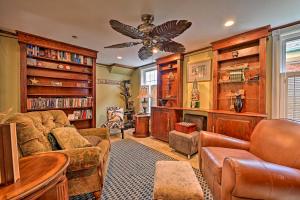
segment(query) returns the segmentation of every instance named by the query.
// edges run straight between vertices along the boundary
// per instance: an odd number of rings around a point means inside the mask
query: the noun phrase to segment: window
[[[287,118],[294,121],[300,122],[300,39],[295,38],[286,42],[284,46],[285,48],[285,64],[283,69],[283,73],[285,77],[286,89],[287,87],[286,96],[286,101],[287,105],[286,110],[286,118]]]
[[[272,118],[283,118],[298,122],[300,123],[300,25],[295,27],[278,30],[273,32],[273,65],[272,88]]]
[[[149,98],[147,111],[149,114],[151,110],[150,107],[156,105],[156,96],[157,78],[157,71],[155,67],[150,67],[152,68],[143,69],[141,72],[141,77],[142,77],[141,81],[141,85],[146,86],[148,86],[149,90]]]

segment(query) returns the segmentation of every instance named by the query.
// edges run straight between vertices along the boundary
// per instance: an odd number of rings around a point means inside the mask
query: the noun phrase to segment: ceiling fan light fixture
[[[138,53],[138,57],[142,60],[146,60],[154,54],[160,52],[177,53],[181,53],[185,51],[185,49],[183,45],[173,40],[176,37],[180,35],[190,27],[193,24],[187,20],[172,20],[156,26],[152,23],[154,19],[154,16],[150,14],[143,14],[142,17],[142,22],[137,28],[120,22],[116,20],[111,19],[109,22],[112,28],[123,35],[127,36],[133,39],[137,39],[141,41],[135,42],[128,42],[107,46],[103,48],[119,48],[130,47],[142,44],[143,46],[139,49]]]

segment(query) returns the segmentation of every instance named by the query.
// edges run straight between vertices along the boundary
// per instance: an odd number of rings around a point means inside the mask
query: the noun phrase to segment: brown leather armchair
[[[202,131],[199,137],[199,163],[202,170],[212,192],[215,200],[221,199],[224,200],[261,199],[276,200],[300,200],[300,124],[284,120],[262,120],[255,128],[249,142],[219,134]]]

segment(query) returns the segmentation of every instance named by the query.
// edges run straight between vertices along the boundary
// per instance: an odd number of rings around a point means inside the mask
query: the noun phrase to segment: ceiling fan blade
[[[165,42],[159,43],[159,48],[161,51],[175,53],[183,53],[185,51],[185,47],[181,44],[174,41],[169,41]]]
[[[182,33],[189,28],[192,24],[192,23],[186,20],[171,20],[173,21],[169,21],[155,27],[153,29],[150,34],[153,37],[157,37],[164,41],[172,39],[176,37]]]
[[[144,46],[138,51],[138,55],[141,60],[145,60],[153,55],[152,49],[148,47]]]
[[[110,24],[113,29],[120,33],[124,35],[132,38],[133,39],[142,39],[144,37],[144,33],[140,31],[136,28],[129,25],[124,24],[116,20],[110,20]]]
[[[143,43],[141,42],[125,42],[127,43],[123,43],[107,46],[103,48],[119,48],[130,47]]]

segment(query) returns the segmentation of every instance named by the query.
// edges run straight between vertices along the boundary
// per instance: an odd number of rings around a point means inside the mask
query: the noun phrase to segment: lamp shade
[[[149,98],[149,86],[141,86],[139,94],[137,98],[143,99],[144,98]]]

